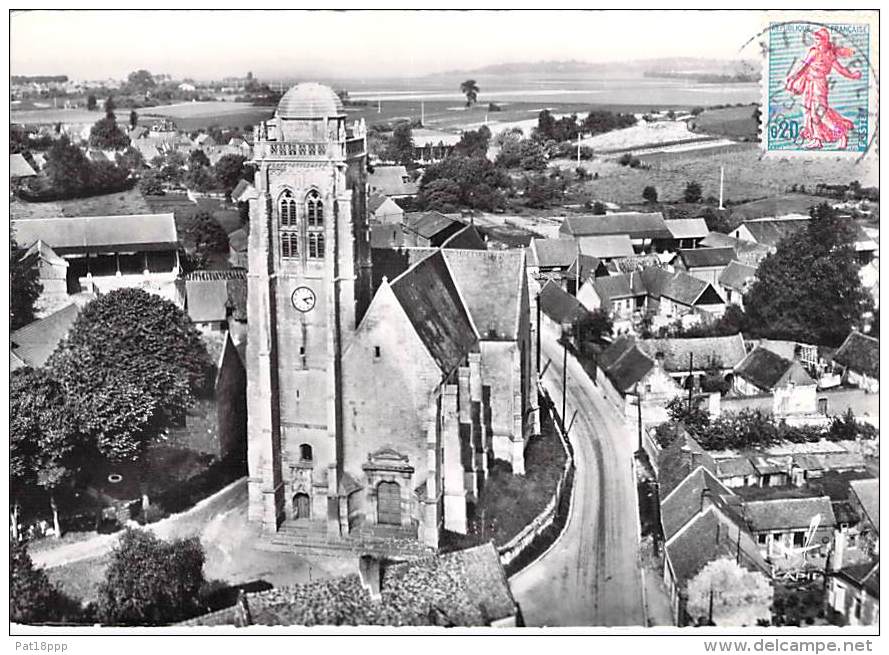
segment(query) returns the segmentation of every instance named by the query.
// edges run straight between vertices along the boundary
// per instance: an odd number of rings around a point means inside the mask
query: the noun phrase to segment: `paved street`
[[[577,415],[569,436],[575,449],[576,471],[574,496],[567,525],[561,537],[540,560],[511,579],[511,587],[522,608],[526,623],[531,626],[608,626],[644,624],[640,571],[636,533],[638,520],[631,464],[636,438],[574,359],[569,354],[567,414],[569,420],[576,409]],[[542,366],[551,361],[542,382],[561,412],[562,348],[556,342],[555,335],[544,332]]]

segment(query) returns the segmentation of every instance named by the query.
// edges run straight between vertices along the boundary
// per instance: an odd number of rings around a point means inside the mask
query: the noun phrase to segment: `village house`
[[[462,138],[460,134],[424,128],[419,128],[412,131],[412,139],[414,146],[414,161],[424,165],[433,163],[443,160],[453,152]]]
[[[411,176],[403,165],[393,166],[374,166],[372,171],[368,170],[368,181],[370,196],[379,195],[394,199],[415,196],[418,191],[418,184],[412,180]]]
[[[673,240],[673,235],[667,227],[662,214],[658,212],[649,213],[631,212],[600,215],[570,216],[565,218],[559,230],[559,238],[569,238],[615,236],[625,235],[629,237],[635,252],[647,252],[666,249]],[[587,253],[599,257],[597,253],[591,251]]]
[[[38,239],[22,255],[21,260],[26,261],[37,269],[41,286],[40,294],[34,306],[35,317],[39,318],[71,303],[71,294],[69,294],[68,271],[68,262],[57,254],[43,241]]]
[[[632,273],[588,278],[577,292],[577,299],[590,311],[601,309],[611,316],[613,323],[613,329],[616,334],[626,334],[632,332],[634,323],[641,319],[646,310],[647,291],[640,273]]]
[[[862,626],[879,625],[879,597],[880,591],[879,560],[877,559],[844,567],[831,573],[828,581],[827,600],[828,606],[840,615],[845,625],[852,626]]]
[[[715,232],[711,231],[700,243],[698,247],[717,248],[729,247],[734,249],[736,255],[735,259],[742,263],[755,268],[771,251],[770,247],[751,241],[747,241],[729,236],[719,232]]]
[[[560,280],[577,259],[579,250],[576,240],[572,239],[556,239],[532,238],[527,251],[528,271],[532,276]]]
[[[466,224],[457,218],[434,211],[426,212],[412,212],[404,214],[404,220],[402,224],[404,235],[404,242],[406,246],[432,247],[440,247],[444,241],[463,228]]]
[[[236,204],[243,202],[249,202],[250,199],[256,196],[256,188],[249,182],[241,178],[232,190],[230,194],[231,201]]]
[[[372,194],[368,199],[367,207],[369,220],[377,224],[389,224],[398,225],[402,224],[405,214],[404,210],[393,200],[387,196],[379,194]]]
[[[805,228],[811,219],[808,215],[792,214],[776,218],[763,218],[744,221],[741,225],[730,233],[731,236],[744,241],[755,242],[774,251],[781,240]],[[856,223],[854,227],[855,234],[853,245],[857,253],[859,264],[865,265],[874,259],[878,251],[878,244]]]
[[[756,271],[756,267],[748,265],[736,260],[732,260],[721,272],[718,277],[718,287],[723,291],[727,303],[736,305],[743,310],[743,298],[755,280]]]
[[[734,369],[733,390],[740,395],[772,395],[774,399],[772,414],[777,417],[793,415],[813,414],[817,412],[817,384],[798,360],[784,358],[766,347],[759,346],[749,353]]]
[[[81,306],[74,302],[40,319],[34,321],[10,333],[10,370],[15,370],[26,366],[34,368],[42,367],[47,362],[62,340],[66,337],[80,312]]]
[[[609,275],[606,263],[596,257],[584,254],[580,254],[564,274],[565,287],[568,292],[576,296],[579,289],[583,284],[587,280],[594,277],[600,277]]]
[[[618,235],[584,236],[576,238],[580,252],[596,258],[604,262],[610,262],[619,258],[633,257],[635,253],[632,240],[625,234]]]
[[[159,214],[113,216],[59,217],[47,219],[25,219],[13,221],[12,226],[18,243],[28,249],[40,240],[41,271],[47,272],[48,293],[59,298],[58,282],[63,268],[61,260],[67,265],[65,276],[68,295],[84,292],[106,292],[117,288],[138,287],[171,299],[175,298],[175,282],[180,270],[178,257],[179,243],[173,213]]]
[[[684,219],[677,219],[665,220],[665,223],[672,236],[673,240],[669,248],[671,250],[695,248],[699,247],[700,243],[709,233],[705,219],[701,218],[688,218]]]
[[[571,335],[577,322],[588,313],[580,302],[557,283],[550,280],[543,285],[537,297],[538,306],[541,316],[541,325],[557,334],[567,333]]]
[[[9,174],[10,180],[16,181],[36,177],[37,173],[24,157],[22,154],[17,153],[9,155]]]
[[[695,277],[711,284],[718,289],[720,276],[725,269],[735,258],[735,249],[727,248],[705,248],[683,249],[678,250],[676,255],[672,262],[673,266],[678,270],[683,270]]]
[[[239,228],[228,234],[229,250],[229,256],[228,260],[232,267],[246,269],[248,262],[247,250],[248,242],[248,236],[247,231],[243,228]]]
[[[859,387],[870,393],[879,393],[879,340],[854,330],[846,339],[836,352],[832,359],[835,369],[841,374],[843,381],[847,384]]]
[[[665,407],[668,401],[684,392],[664,367],[663,357],[657,353],[652,355],[647,352],[631,337],[619,337],[596,358],[597,369],[596,380],[606,398],[618,409],[622,416],[635,419],[642,403],[641,411],[646,422],[661,422],[667,419]]]
[[[860,522],[857,530],[859,547],[872,557],[879,557],[879,480],[875,478],[854,480],[849,483],[850,492],[849,501],[853,510],[859,518]]]

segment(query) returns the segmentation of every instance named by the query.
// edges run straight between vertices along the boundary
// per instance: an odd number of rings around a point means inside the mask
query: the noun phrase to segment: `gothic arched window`
[[[307,195],[305,204],[306,208],[307,242],[307,254],[310,259],[322,259],[325,253],[324,234],[324,208],[320,195],[316,190],[312,190]]]
[[[279,200],[279,219],[281,250],[281,256],[284,258],[296,258],[299,254],[299,241],[297,217],[297,205],[296,200],[290,190],[285,190]]]

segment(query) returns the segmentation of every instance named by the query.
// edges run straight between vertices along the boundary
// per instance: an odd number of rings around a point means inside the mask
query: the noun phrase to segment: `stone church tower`
[[[348,126],[340,98],[328,87],[305,82],[290,89],[281,99],[274,117],[254,130],[254,151],[256,199],[250,201],[248,300],[249,329],[247,345],[248,411],[249,520],[261,522],[264,531],[274,532],[285,518],[328,522],[328,533],[338,531],[337,494],[342,472],[342,353],[371,299],[370,237],[366,221],[366,140],[363,122]]]

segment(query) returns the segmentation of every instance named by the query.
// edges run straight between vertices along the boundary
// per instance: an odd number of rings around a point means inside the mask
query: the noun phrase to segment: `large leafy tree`
[[[480,89],[475,80],[472,78],[461,83],[460,90],[466,97],[466,107],[469,107],[477,102]]]
[[[825,203],[810,210],[811,219],[805,228],[784,239],[778,244],[776,252],[768,256],[759,266],[756,280],[743,300],[752,335],[834,346],[839,345],[852,329],[861,325],[862,315],[872,308],[872,300],[862,286],[854,245],[855,231],[849,221],[838,216],[835,210]]]
[[[200,192],[208,192],[218,188],[218,182],[213,173],[211,168],[207,166],[191,166],[184,178],[185,183],[188,188]]]
[[[33,259],[24,257],[26,251],[17,244],[12,228],[10,228],[10,267],[9,271],[10,277],[10,330],[15,330],[33,321],[34,317],[34,306],[42,290],[42,286],[39,280],[39,272]]]
[[[183,416],[195,393],[202,389],[210,362],[208,354],[199,334],[186,314],[172,302],[139,289],[130,288],[112,291],[89,303],[79,315],[65,340],[49,362],[73,394],[82,399],[93,393],[103,402],[101,412],[86,400],[83,405],[97,412],[92,422],[101,426],[103,416],[108,416],[123,404],[121,394],[108,391],[112,387],[123,387],[128,382],[153,400],[155,411],[164,415],[152,418],[153,423],[163,418]],[[142,418],[149,407],[141,394],[133,394],[129,411],[138,419],[127,434],[137,434],[139,425],[146,425]]]
[[[200,610],[199,597],[204,580],[202,569],[205,557],[198,537],[165,542],[145,531],[129,529],[124,532],[111,556],[104,580],[99,589],[98,614],[103,623],[117,625],[163,625],[188,618]]]
[[[194,217],[188,230],[188,234],[198,252],[203,254],[228,252],[229,244],[228,236],[221,224],[208,212],[200,211]]]
[[[427,168],[421,180],[420,191],[420,198],[426,198],[432,184],[437,180],[448,180],[454,183],[459,191],[459,205],[489,211],[502,206],[506,203],[500,190],[509,188],[512,183],[507,173],[485,158],[453,155],[444,160]],[[449,190],[454,186],[448,185]]]
[[[252,170],[247,165],[247,161],[244,156],[232,154],[226,154],[219,159],[213,167],[214,176],[224,190],[228,193],[236,186],[241,179],[250,179],[248,169]]]
[[[688,584],[688,598],[686,608],[689,614],[700,624],[712,623],[716,625],[732,626],[745,625],[751,626],[756,625],[757,621],[770,620],[773,595],[773,589],[767,577],[761,573],[747,570],[738,564],[731,558],[721,558],[707,564]]]
[[[44,571],[34,566],[25,542],[10,537],[9,546],[9,575],[10,621],[23,624],[36,624],[48,622],[68,621],[77,618],[80,613],[77,603],[63,594],[52,585]]]
[[[117,123],[113,100],[110,96],[105,103],[105,116],[94,124],[90,132],[89,144],[93,147],[108,150],[121,150],[125,149],[130,145],[130,141],[126,134],[120,128]]]
[[[52,188],[63,195],[73,195],[82,192],[91,185],[91,164],[81,149],[71,143],[68,136],[64,135],[57,139],[47,153],[45,171]]]
[[[410,122],[404,121],[397,124],[394,129],[393,133],[386,146],[386,159],[408,167],[414,167],[414,144],[412,136],[412,128]]]
[[[157,84],[150,72],[144,69],[140,69],[129,73],[127,81],[129,86],[136,92],[143,93],[155,87]]]
[[[460,140],[455,147],[455,151],[462,155],[472,157],[485,157],[491,140],[491,133],[488,127],[483,125],[477,130],[471,130],[463,133]]]

